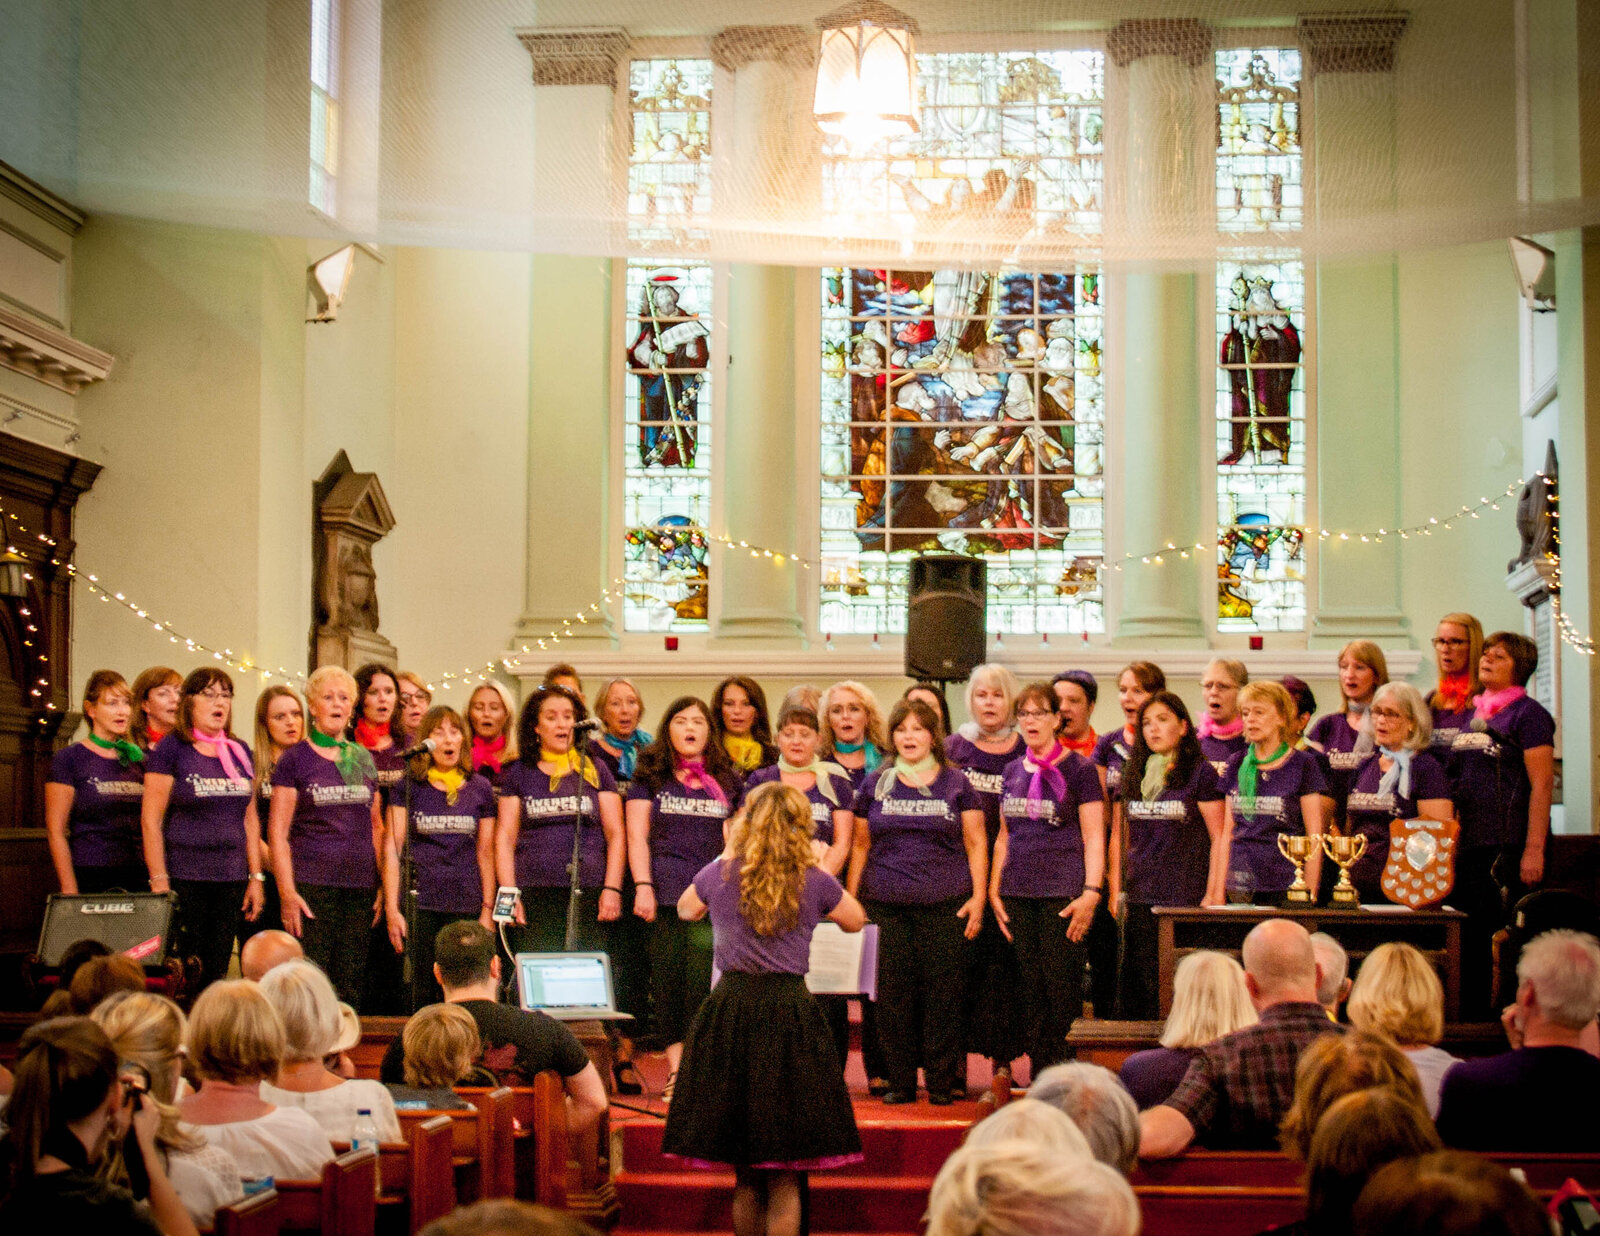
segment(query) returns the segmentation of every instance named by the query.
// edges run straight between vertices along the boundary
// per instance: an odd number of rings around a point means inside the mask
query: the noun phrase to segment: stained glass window
[[[711,350],[712,268],[704,261],[661,262],[638,257],[627,262],[624,351],[624,631],[702,631],[707,628],[709,579],[706,529],[710,520],[712,395],[709,365]],[[705,239],[695,225],[709,207],[711,62],[707,60],[637,60],[630,64],[632,139],[628,187],[628,226],[636,249],[692,250]]]
[[[1296,250],[1281,247],[1303,226],[1299,110],[1300,58],[1292,49],[1229,49],[1216,54],[1218,105],[1217,216],[1220,233],[1257,234],[1259,248],[1246,236],[1218,262],[1216,277],[1217,367],[1218,630],[1244,632],[1297,631],[1305,628],[1306,414],[1303,365],[1306,295],[1305,265]]]
[[[1103,469],[1102,319],[1099,274],[1091,268],[1062,271],[918,269],[910,262],[897,269],[834,268],[823,271],[821,362],[821,628],[829,634],[903,632],[909,557],[922,550],[983,554],[988,563],[988,626],[999,633],[1104,631],[1101,588]],[[919,55],[922,132],[860,157],[840,142],[825,149],[824,204],[834,215],[869,212],[899,216],[910,253],[918,236],[966,229],[1090,233],[1100,229],[1102,57],[1096,51]]]
[[[336,214],[340,108],[338,99],[340,0],[311,0],[310,77],[309,202],[329,217]]]

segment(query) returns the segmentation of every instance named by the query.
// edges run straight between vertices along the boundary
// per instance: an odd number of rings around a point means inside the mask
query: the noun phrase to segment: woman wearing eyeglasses
[[[1433,730],[1432,745],[1441,759],[1447,759],[1452,744],[1459,734],[1470,730],[1474,712],[1473,698],[1482,692],[1483,685],[1479,677],[1479,666],[1484,640],[1482,625],[1473,615],[1460,611],[1445,615],[1439,622],[1432,642],[1439,682],[1428,700],[1432,713]]]

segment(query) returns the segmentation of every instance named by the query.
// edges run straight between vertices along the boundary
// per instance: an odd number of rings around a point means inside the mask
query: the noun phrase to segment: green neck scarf
[[[1257,793],[1258,779],[1261,765],[1274,763],[1284,757],[1289,751],[1288,743],[1284,743],[1264,761],[1257,758],[1256,747],[1253,743],[1248,745],[1238,773],[1238,793],[1241,800],[1254,800]]]
[[[335,765],[346,785],[355,785],[376,779],[376,767],[369,752],[358,744],[338,737],[326,735],[313,723],[308,728],[308,734],[313,745],[326,749],[339,749]]]
[[[104,750],[117,752],[119,764],[124,768],[144,761],[144,752],[137,744],[127,739],[102,739],[91,729],[88,739],[92,744]]]
[[[931,792],[928,786],[919,780],[928,773],[937,770],[939,765],[937,760],[931,753],[915,763],[909,762],[902,757],[897,756],[894,762],[894,769],[896,773],[914,786],[923,797],[931,797]]]
[[[1154,801],[1163,790],[1172,760],[1171,753],[1161,754],[1152,752],[1147,757],[1140,788],[1141,799],[1145,801]]]

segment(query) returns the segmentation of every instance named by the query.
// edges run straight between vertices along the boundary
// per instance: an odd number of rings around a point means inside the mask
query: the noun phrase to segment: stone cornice
[[[1144,57],[1156,55],[1176,56],[1190,67],[1198,67],[1210,59],[1213,43],[1211,28],[1204,22],[1190,18],[1152,18],[1148,19],[1129,19],[1118,22],[1107,34],[1106,50],[1115,65],[1124,67]]]
[[[0,365],[9,368],[74,395],[84,386],[106,378],[114,362],[114,356],[82,342],[63,332],[40,324],[21,314],[0,305]]]
[[[6,163],[0,161],[0,195],[13,200],[47,222],[70,235],[76,235],[86,221],[85,213],[44,188]]]
[[[808,68],[814,66],[818,35],[813,31],[799,25],[738,25],[725,28],[711,40],[711,58],[717,67],[726,71],[736,72],[747,64],[758,61],[775,61]]]
[[[518,39],[529,52],[532,62],[533,81],[536,86],[565,86],[600,85],[615,88],[619,68],[631,45],[630,35],[621,27],[573,27],[569,28],[526,28],[515,31]]]
[[[1355,13],[1303,16],[1298,19],[1298,33],[1309,73],[1385,73],[1393,71],[1396,46],[1409,21],[1409,15],[1401,10],[1390,13]]]

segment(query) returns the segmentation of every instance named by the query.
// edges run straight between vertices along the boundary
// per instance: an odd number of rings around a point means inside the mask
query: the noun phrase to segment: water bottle
[[[351,1131],[351,1150],[370,1148],[377,1154],[379,1150],[379,1140],[376,1124],[371,1109],[358,1109]],[[381,1195],[382,1189],[381,1170],[375,1170],[375,1193]]]

